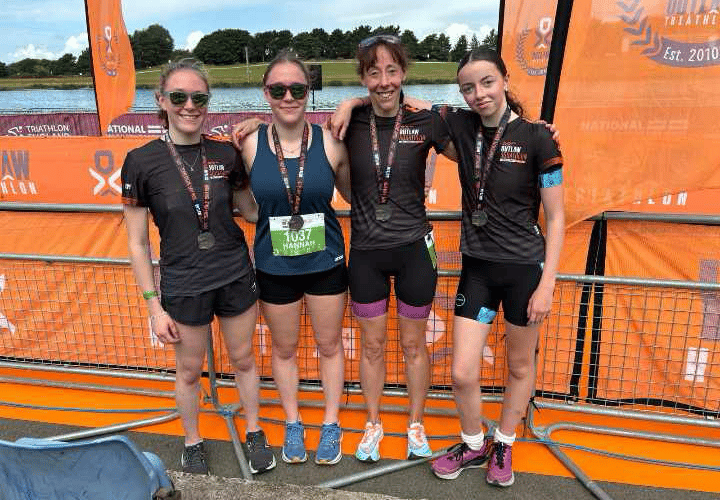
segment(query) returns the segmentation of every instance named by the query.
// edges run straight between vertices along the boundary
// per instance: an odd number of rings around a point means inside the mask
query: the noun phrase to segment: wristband
[[[143,299],[148,300],[152,298],[157,297],[159,296],[158,292],[154,290],[150,290],[152,291],[143,291],[142,294]]]

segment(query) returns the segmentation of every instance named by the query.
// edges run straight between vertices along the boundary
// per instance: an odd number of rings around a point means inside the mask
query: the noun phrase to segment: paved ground
[[[573,479],[517,472],[515,485],[506,489],[491,487],[484,482],[484,470],[465,471],[458,479],[451,481],[438,480],[425,464],[349,485],[336,493],[308,488],[299,488],[293,485],[308,486],[361,472],[378,466],[360,463],[351,456],[345,456],[338,465],[321,467],[308,460],[306,464],[288,465],[279,460],[279,450],[275,449],[278,465],[274,470],[256,477],[257,481],[250,482],[236,479],[228,480],[213,478],[189,478],[185,475],[177,474],[178,486],[185,485],[189,494],[182,497],[200,500],[239,498],[276,500],[282,498],[321,498],[330,500],[371,499],[379,500],[386,495],[406,499],[469,499],[490,497],[500,499],[538,500],[542,499],[581,500],[595,498],[577,480]],[[598,483],[612,499],[653,500],[707,500],[720,498],[717,494],[682,490],[639,487],[615,483]],[[162,458],[167,468],[174,471],[180,470],[179,459],[183,445],[181,437],[134,432],[126,433],[141,449],[154,452]],[[12,441],[21,437],[47,437],[74,431],[79,428],[0,418],[0,439]],[[241,473],[230,442],[208,440],[207,445],[210,465],[214,475],[230,478],[242,478]],[[380,466],[397,462],[390,460],[381,460]],[[380,494],[376,495],[351,494],[352,492]],[[207,495],[202,497],[199,491],[205,491]]]

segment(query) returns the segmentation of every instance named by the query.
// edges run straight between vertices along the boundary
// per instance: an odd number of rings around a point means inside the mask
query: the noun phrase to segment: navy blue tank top
[[[300,206],[300,214],[323,213],[325,222],[325,250],[298,256],[274,256],[271,243],[269,217],[291,215],[291,209],[278,167],[277,158],[268,144],[268,125],[262,124],[258,131],[257,150],[250,174],[250,185],[258,205],[258,216],[254,245],[255,267],[268,274],[277,275],[298,275],[326,271],[344,262],[344,241],[342,231],[331,203],[334,192],[334,183],[335,175],[325,153],[322,128],[312,124],[312,141],[308,151],[304,172],[304,184]],[[299,168],[298,158],[285,158],[291,188],[294,192],[297,173]]]

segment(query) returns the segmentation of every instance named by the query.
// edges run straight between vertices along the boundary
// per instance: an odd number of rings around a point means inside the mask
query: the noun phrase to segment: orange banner
[[[112,120],[130,110],[135,96],[135,72],[133,54],[123,18],[120,0],[85,0],[88,31],[88,35],[92,58],[93,76],[101,135],[105,135]]]
[[[681,291],[665,288],[650,288],[641,293],[636,286],[606,286],[603,295],[604,318],[603,325],[598,378],[598,397],[616,400],[645,399],[677,401],[692,407],[716,410],[720,394],[720,293],[709,291]],[[720,283],[720,234],[716,227],[632,221],[608,221],[606,275],[626,276]]]
[[[563,135],[563,154],[566,161],[565,175],[567,220],[570,224],[606,210],[633,202],[686,191],[720,188],[720,130],[717,126],[717,118],[720,114],[720,95],[717,91],[717,83],[720,79],[720,42],[717,37],[720,21],[716,6],[712,11],[705,2],[684,2],[652,0],[628,0],[619,2],[582,1],[574,3],[558,97],[555,121]]]
[[[502,55],[510,77],[510,88],[522,104],[529,118],[537,119],[540,115],[546,73],[553,31],[557,0],[505,0],[502,40]]]
[[[5,201],[51,203],[120,204],[120,171],[127,151],[148,142],[148,137],[119,138],[94,137],[3,137],[0,146],[0,200]]]

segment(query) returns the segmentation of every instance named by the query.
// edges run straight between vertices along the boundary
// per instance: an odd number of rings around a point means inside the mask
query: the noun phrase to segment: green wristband
[[[158,292],[154,290],[150,290],[152,291],[143,291],[142,293],[142,297],[146,300],[148,300],[152,298],[157,297],[159,296]]]

